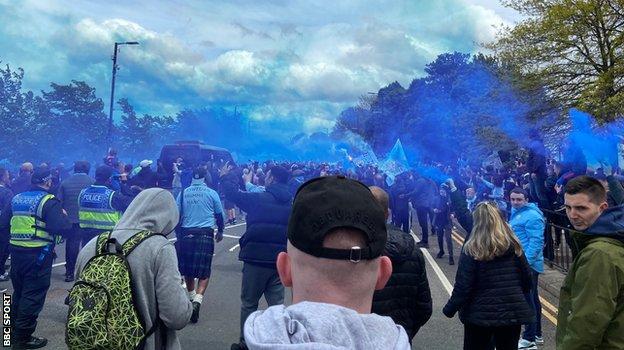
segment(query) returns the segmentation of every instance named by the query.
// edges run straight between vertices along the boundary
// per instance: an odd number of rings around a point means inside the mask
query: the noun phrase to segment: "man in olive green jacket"
[[[561,289],[556,340],[558,350],[593,349],[609,350],[614,349],[624,349],[624,206],[608,208],[606,191],[598,180],[585,176],[581,176],[571,180],[566,186],[564,199],[567,216],[575,230],[571,232],[573,240],[572,245],[576,253],[576,257]]]

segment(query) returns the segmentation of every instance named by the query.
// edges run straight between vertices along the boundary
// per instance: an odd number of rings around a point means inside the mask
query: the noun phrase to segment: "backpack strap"
[[[127,256],[141,243],[145,240],[153,236],[165,236],[160,233],[156,233],[148,231],[142,231],[137,233],[131,237],[122,245],[122,249],[125,256]]]
[[[96,244],[96,255],[101,254],[106,252],[107,248],[106,242],[107,242],[111,234],[111,232],[109,231],[105,231],[98,236]]]
[[[166,238],[163,234],[146,231],[142,231],[137,233],[128,239],[122,246],[122,250],[125,257],[126,257],[138,246],[144,241],[149,238],[155,236],[162,236]],[[159,315],[158,301],[156,301],[156,320],[152,326],[145,334],[138,346],[137,349],[144,349],[146,340],[153,334],[155,333],[156,329],[160,327],[161,321]],[[144,321],[142,321],[143,326],[144,325]]]

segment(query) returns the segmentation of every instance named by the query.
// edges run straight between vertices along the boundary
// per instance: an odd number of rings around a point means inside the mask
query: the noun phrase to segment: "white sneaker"
[[[544,340],[543,337],[540,336],[536,336],[535,341],[536,344],[538,345],[542,345],[544,344]]]
[[[521,339],[518,344],[518,349],[521,350],[536,350],[538,349],[536,344],[535,342],[531,342],[525,339]]]

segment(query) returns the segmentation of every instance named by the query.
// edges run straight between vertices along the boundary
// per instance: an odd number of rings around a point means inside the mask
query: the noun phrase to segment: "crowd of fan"
[[[599,215],[608,207],[615,208],[624,202],[623,177],[616,166],[590,169],[581,152],[569,151],[561,161],[548,159],[538,147],[528,151],[527,157],[496,165],[472,164],[461,158],[453,162],[422,164],[396,174],[385,171],[376,164],[270,161],[236,164],[222,160],[187,164],[180,156],[169,166],[145,159],[135,167],[118,160],[116,152],[109,153],[95,172],[95,184],[103,184],[125,197],[123,208],[112,208],[125,213],[120,222],[133,220],[145,223],[143,230],[174,228],[179,220],[178,240],[182,242],[187,234],[209,238],[207,242],[188,241],[186,247],[178,245],[176,265],[186,280],[188,293],[181,305],[170,285],[159,290],[146,289],[141,292],[148,300],[155,294],[160,308],[171,301],[177,320],[156,333],[169,333],[167,348],[179,347],[174,330],[196,320],[209,275],[212,252],[204,270],[196,276],[196,262],[185,262],[184,251],[203,246],[210,248],[223,237],[223,215],[231,225],[236,223],[236,206],[247,213],[247,229],[240,243],[240,260],[244,261],[240,342],[232,345],[232,349],[267,348],[276,341],[303,341],[294,332],[288,340],[274,338],[284,334],[264,331],[287,313],[313,324],[312,313],[321,311],[333,318],[369,323],[377,333],[383,331],[385,336],[373,340],[359,330],[348,327],[343,330],[348,336],[338,339],[322,338],[327,342],[341,342],[349,348],[370,348],[392,344],[396,349],[408,347],[432,313],[431,298],[421,248],[427,249],[430,232],[438,237],[438,259],[448,255],[449,264],[455,264],[451,231],[454,224],[464,229],[466,243],[461,249],[455,289],[443,312],[450,318],[458,311],[465,328],[464,349],[536,349],[542,342],[537,278],[543,271],[543,253],[548,257],[546,219],[582,232],[585,216],[576,217],[567,197],[586,193],[590,202],[599,202]],[[0,168],[0,206],[6,209],[14,195],[29,190],[35,166],[25,162],[16,173]],[[207,186],[205,199],[216,198],[209,212],[198,213],[201,220],[195,220],[192,207],[183,215],[184,194],[190,186]],[[62,163],[55,167],[43,162],[37,169],[51,173],[50,193],[57,194],[62,202],[64,181],[72,176]],[[390,316],[400,328],[393,328],[381,319],[364,320],[354,312],[362,314],[370,312]],[[257,287],[255,301],[244,294],[253,276],[267,276]],[[283,287],[297,286],[292,305],[283,310]],[[9,251],[3,247],[0,256],[0,281],[9,280],[4,268]],[[73,174],[88,174],[91,166],[87,161],[76,161]],[[253,314],[263,293],[272,308],[267,311]],[[361,223],[344,211],[351,206],[367,214]],[[324,284],[331,293],[309,292],[308,283]],[[557,342],[568,346],[580,340],[559,334]],[[216,217],[205,227],[196,227],[188,222],[206,222],[204,214]],[[81,254],[76,264],[78,276],[88,258]],[[303,271],[314,277],[305,283],[294,275]],[[412,225],[412,217],[418,222],[420,238],[418,244]],[[311,301],[342,306],[345,310],[320,305],[310,305]],[[129,239],[128,233],[117,233],[117,228],[110,234]],[[333,325],[320,322],[316,332]],[[73,281],[74,270],[68,271],[66,282]],[[281,234],[287,234],[288,250],[282,241]],[[180,278],[179,272],[169,269],[166,273]],[[197,291],[192,285],[197,277],[201,286]],[[340,277],[322,275],[316,268]],[[520,326],[527,325],[520,339]],[[363,289],[354,295],[353,286]],[[140,276],[143,284],[153,283]],[[408,283],[402,276],[413,276]],[[319,262],[329,259],[326,267]]]

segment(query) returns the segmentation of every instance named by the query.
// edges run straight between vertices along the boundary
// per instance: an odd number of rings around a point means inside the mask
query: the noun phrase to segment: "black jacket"
[[[24,192],[28,191],[30,189],[31,185],[31,177],[32,177],[31,173],[20,173],[20,175],[16,178],[14,180],[11,185],[11,188],[14,195]]]
[[[413,208],[422,207],[431,207],[438,193],[437,185],[432,181],[424,177],[418,177],[414,182],[414,187],[408,195],[412,204]]]
[[[450,227],[451,223],[450,214],[450,203],[448,197],[443,197],[438,195],[432,207],[433,209],[437,209],[438,211],[434,216],[432,224],[435,228],[439,229],[443,228]]]
[[[533,140],[529,147],[527,163],[527,168],[530,173],[535,173],[538,177],[542,179],[546,177],[547,173],[546,166],[546,156],[545,158],[546,150],[542,141],[537,140]]]
[[[61,183],[56,195],[61,202],[68,215],[69,220],[73,223],[79,223],[79,208],[78,201],[81,191],[94,183],[94,181],[91,177],[84,173],[76,173]]]
[[[388,239],[384,254],[392,260],[393,272],[386,286],[381,290],[375,292],[373,300],[372,312],[380,315],[389,316],[398,324],[402,326],[406,331],[410,340],[415,336],[418,331],[429,319],[432,313],[432,299],[427,277],[424,258],[422,252],[415,246],[413,238],[409,235],[394,228],[388,228]]]
[[[221,185],[225,198],[235,203],[239,208],[247,213],[246,220],[247,224],[246,231],[239,241],[240,247],[239,260],[264,266],[276,268],[275,264],[278,254],[286,250],[287,239],[286,234],[292,203],[292,196],[287,185],[278,183],[267,186],[265,192],[255,193],[240,191],[238,185],[238,176],[230,174],[221,178]]]
[[[507,253],[490,261],[477,261],[462,251],[452,295],[442,312],[448,317],[452,317],[458,311],[461,322],[484,327],[495,327],[527,324],[535,320],[535,314],[524,294],[529,292],[531,287],[531,271],[524,255],[517,257],[511,248]]]
[[[141,169],[138,173],[129,180],[128,181],[128,186],[137,186],[143,189],[152,188],[157,186],[158,179],[157,174],[148,167]]]
[[[0,213],[2,213],[2,211],[8,207],[10,207],[13,196],[13,192],[7,186],[1,185],[0,186]]]
[[[462,193],[457,189],[454,191],[450,192],[450,196],[451,210],[455,215],[459,223],[466,231],[468,235],[464,238],[467,240],[472,230],[473,226],[472,214],[468,209],[466,199]]]

